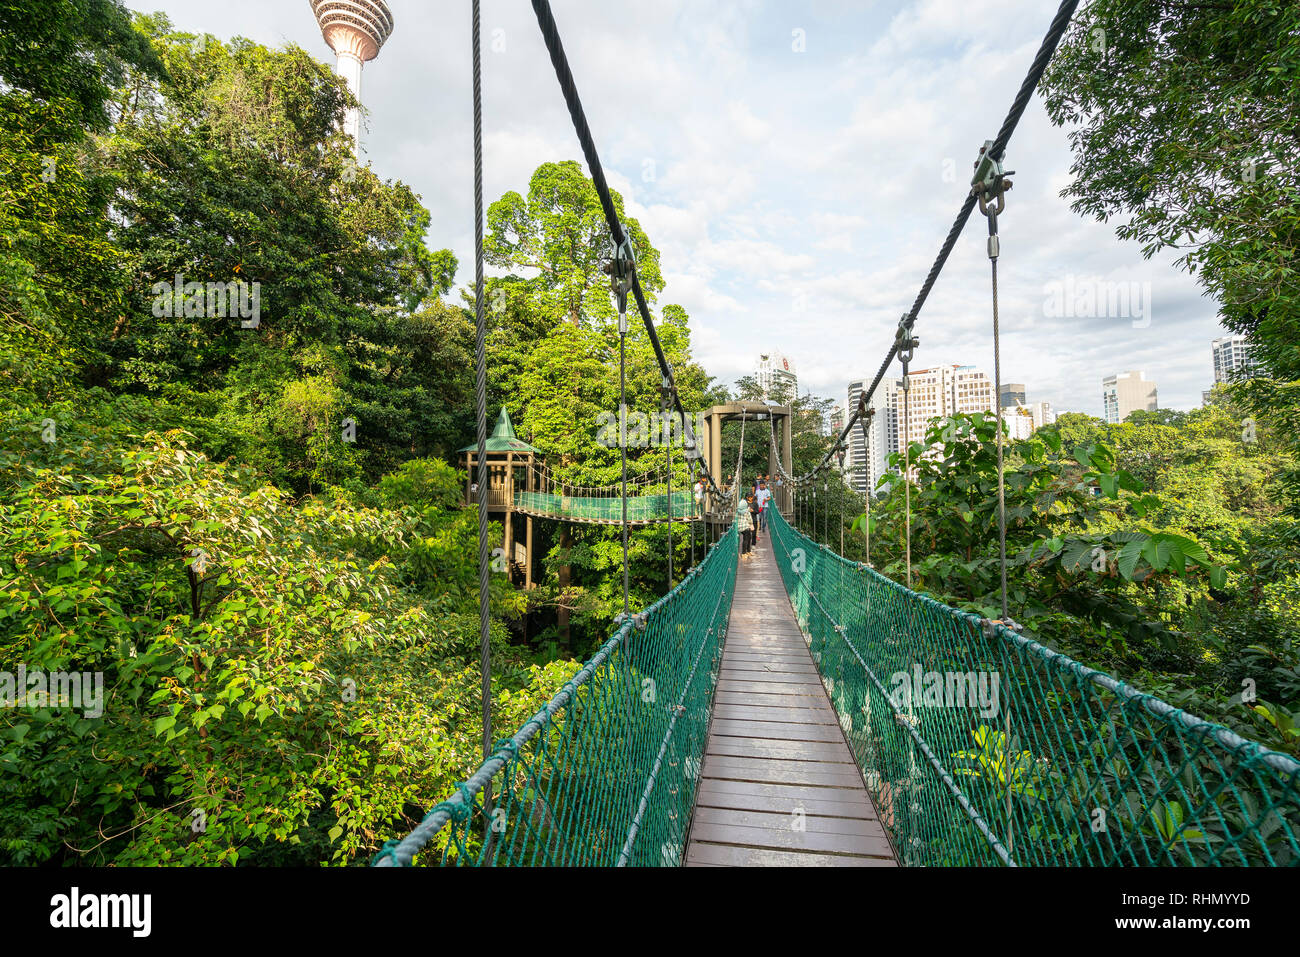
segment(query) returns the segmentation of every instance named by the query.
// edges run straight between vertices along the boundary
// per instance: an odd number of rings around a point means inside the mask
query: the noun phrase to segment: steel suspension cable
[[[490,625],[488,487],[486,399],[486,321],[484,305],[482,106],[480,31],[480,0],[473,0],[472,19],[473,125],[475,229],[476,398],[478,534],[482,742],[485,757],[491,753],[491,720]]]
[[[864,498],[864,529],[865,537],[866,565],[872,567],[871,563],[870,546],[870,525],[871,521],[870,506],[871,492],[869,488]]]
[[[665,442],[666,458],[667,517],[668,556],[667,557],[668,591],[672,591],[673,567],[673,542],[672,521],[673,517],[672,504],[672,486],[671,431],[670,426],[671,418],[668,414],[663,414],[663,420],[669,436]]]
[[[629,570],[628,563],[629,541],[627,486],[627,457],[626,424],[627,419],[625,351],[627,329],[626,308],[626,296],[620,296],[619,329],[620,355],[620,419],[621,485],[623,592],[623,616],[625,620],[630,613],[629,602]]]
[[[998,254],[997,211],[989,208],[989,253],[991,266],[994,363],[995,375],[995,400],[997,439],[997,479],[998,497],[997,504],[999,547],[1001,616],[1004,620],[1009,617],[1006,533],[1007,529],[1003,421],[1003,409],[1001,395],[999,310],[998,305]]]
[[[1078,5],[1080,0],[1062,0],[1035,57],[987,154],[995,162],[1000,163],[1018,124]],[[967,194],[934,262],[910,308],[900,323],[910,331],[942,271],[976,204],[974,192]],[[887,353],[869,387],[861,393],[863,397],[873,395],[901,347],[897,338]],[[853,410],[837,441],[844,441],[862,413],[864,400],[860,399],[858,408]]]
[[[578,138],[611,235],[616,248],[630,247],[630,241],[619,218],[592,135],[548,0],[532,0],[532,5]],[[669,383],[674,407],[683,416],[690,448],[698,448],[698,438],[694,436],[677,391],[674,375],[658,336],[638,277],[634,271],[631,278],[631,289],[662,374]],[[717,489],[717,485],[706,464],[701,463],[701,470],[709,485]]]
[[[871,568],[870,541],[870,502],[872,495],[871,469],[869,464],[864,461],[863,466],[865,470],[864,519],[863,523],[864,527],[866,565]],[[864,458],[867,453],[870,437],[867,430],[868,423],[871,419],[871,413],[859,423],[863,438]]]
[[[908,588],[912,588],[911,535],[910,487],[911,483],[910,470],[910,436],[906,433],[910,431],[910,393],[906,371],[903,378],[904,392],[904,418],[905,426],[902,438],[904,445],[904,471],[903,476],[905,496],[905,543],[906,583]]]

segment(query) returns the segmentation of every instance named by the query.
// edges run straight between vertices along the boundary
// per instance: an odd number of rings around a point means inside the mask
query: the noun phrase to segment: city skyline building
[[[1044,426],[1054,424],[1058,418],[1051,403],[1046,401],[1039,401],[1028,405],[1034,425],[1035,430]]]
[[[867,429],[855,427],[849,437],[848,467],[852,484],[860,493],[875,487],[888,468],[888,456],[901,450],[903,441],[918,442],[923,440],[931,419],[948,417],[956,414],[995,413],[994,384],[987,374],[973,365],[950,364],[911,371],[908,376],[910,387],[905,417],[901,378],[884,378],[866,407],[876,411]],[[1057,414],[1049,401],[1028,403],[1025,384],[1004,382],[1001,394],[1004,399],[1002,413],[1009,437],[1013,439],[1027,438],[1039,428],[1056,422]],[[865,378],[849,381],[847,391],[847,409],[856,411],[863,391],[872,380]]]
[[[1153,411],[1158,410],[1158,393],[1156,383],[1146,379],[1142,371],[1129,371],[1104,377],[1102,381],[1103,415],[1104,421],[1109,424],[1119,424],[1131,413],[1138,410]]]
[[[756,370],[755,378],[765,401],[774,400],[789,401],[798,396],[798,383],[795,365],[789,358],[779,351],[774,351],[760,355]]]
[[[1008,440],[1028,439],[1035,429],[1033,414],[1030,409],[1022,404],[1018,404],[1014,406],[1004,406],[1002,410],[1002,418],[1007,427],[1006,433]]]
[[[974,366],[953,364],[917,370],[908,375],[911,391],[903,424],[901,441],[912,442],[922,441],[931,418],[944,418],[960,413],[993,412],[995,408],[993,382],[988,375]]]
[[[336,73],[344,78],[357,101],[362,103],[362,81],[363,65],[375,59],[394,30],[394,19],[388,4],[382,0],[310,0],[311,7],[326,43],[336,55]],[[355,147],[359,148],[361,130],[359,109],[350,109],[345,119],[344,130],[352,139]]]
[[[866,423],[856,424],[849,437],[849,450],[845,467],[850,470],[850,485],[861,494],[865,494],[868,489],[875,490],[880,479],[888,469],[888,457],[899,450],[899,409],[901,405],[901,379],[885,376],[867,403],[868,409],[875,410]],[[862,393],[871,380],[859,379],[849,383],[847,408],[857,410]]]
[[[1214,380],[1216,384],[1232,381],[1234,373],[1238,371],[1254,372],[1259,367],[1252,356],[1248,340],[1244,335],[1231,334],[1213,340],[1211,344],[1214,370]]]
[[[845,408],[837,403],[828,413],[826,419],[826,428],[828,436],[836,438],[843,429],[846,419]]]

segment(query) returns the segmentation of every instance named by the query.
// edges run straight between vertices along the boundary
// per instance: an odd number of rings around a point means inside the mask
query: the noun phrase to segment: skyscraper
[[[876,411],[867,429],[854,428],[849,437],[849,460],[853,469],[853,485],[861,492],[869,488],[875,490],[880,479],[889,470],[888,457],[901,450],[904,442],[922,442],[931,420],[961,413],[993,412],[995,407],[993,382],[986,373],[971,365],[948,365],[910,371],[906,413],[901,378],[884,378],[866,406]],[[1004,417],[1012,438],[1024,438],[1041,425],[1056,420],[1049,403],[1042,402],[1030,407],[1020,402],[1013,402],[1004,408]],[[872,380],[861,379],[848,383],[848,410],[857,410],[862,392]],[[1011,388],[1023,395],[1024,386],[1012,384]]]
[[[918,370],[909,374],[911,393],[909,397],[906,419],[902,427],[903,441],[914,442],[923,441],[930,419],[945,418],[960,413],[992,412],[995,408],[993,382],[985,373],[972,366],[949,365]]]
[[[375,59],[394,29],[394,19],[387,3],[382,0],[310,0],[312,9],[326,42],[337,56],[336,72],[345,79],[354,96],[361,102],[361,85],[363,64]],[[355,145],[360,143],[360,113],[356,109],[350,110],[345,120],[345,130],[352,138]]]
[[[1232,373],[1242,370],[1248,373],[1255,372],[1258,367],[1251,355],[1247,337],[1240,335],[1228,335],[1212,341],[1215,383],[1222,383],[1232,381]]]
[[[1003,408],[1015,408],[1026,403],[1026,386],[1022,383],[1001,383],[1001,404]]]
[[[798,394],[797,376],[794,365],[789,358],[778,351],[760,355],[756,373],[756,379],[765,400],[787,403],[793,400]]]
[[[885,377],[867,403],[867,407],[875,412],[866,425],[855,425],[849,436],[849,454],[846,464],[852,468],[851,484],[860,493],[876,489],[878,481],[888,469],[888,456],[900,450],[899,437],[900,379]],[[856,410],[862,393],[871,379],[850,381],[848,388],[848,410]]]
[[[845,409],[837,404],[828,413],[826,418],[827,434],[832,437],[837,437],[843,429],[846,419]]]
[[[1131,412],[1139,410],[1154,411],[1158,410],[1158,401],[1156,384],[1144,378],[1143,371],[1130,371],[1106,377],[1102,380],[1104,419],[1109,424],[1121,423]]]

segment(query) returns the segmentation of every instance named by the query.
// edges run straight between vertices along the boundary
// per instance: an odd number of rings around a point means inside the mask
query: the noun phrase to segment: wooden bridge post
[[[783,418],[782,435],[782,451],[784,459],[784,467],[788,475],[793,473],[792,459],[792,410],[791,408]],[[789,514],[791,503],[792,490],[787,483],[783,483],[782,495],[783,499],[781,508],[784,514]]]
[[[513,488],[514,484],[513,465],[513,452],[507,452],[507,456],[502,485],[504,501],[504,519],[503,548],[506,565],[507,577],[511,576],[511,568],[514,562],[513,539]]]
[[[533,588],[532,574],[533,560],[533,516],[530,513],[526,514],[525,571],[525,590]],[[530,454],[525,483],[525,491],[530,493],[536,491],[534,487],[534,457]]]

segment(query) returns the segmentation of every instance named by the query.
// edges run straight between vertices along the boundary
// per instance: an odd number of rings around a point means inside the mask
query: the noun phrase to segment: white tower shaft
[[[359,103],[362,99],[362,82],[363,62],[357,55],[349,51],[341,50],[337,55],[336,71],[346,82],[351,92]],[[344,124],[344,130],[352,139],[355,145],[360,143],[360,109],[354,108],[348,111]]]
[[[324,39],[337,56],[336,73],[344,79],[356,101],[361,102],[363,65],[376,57],[393,31],[394,22],[386,0],[310,0]],[[360,110],[350,108],[344,119],[344,131],[352,138],[355,148],[360,143]]]

